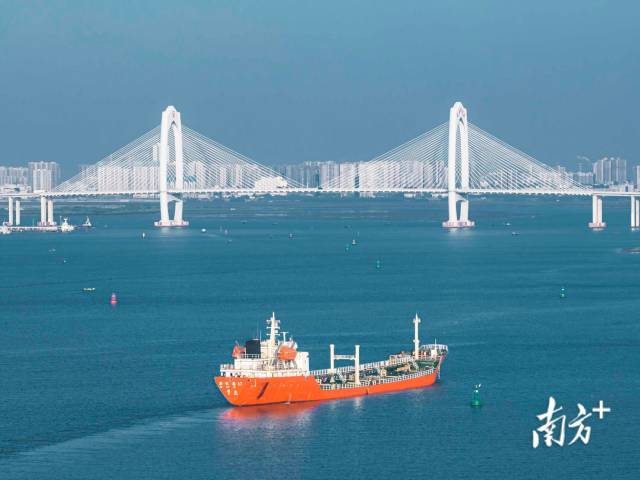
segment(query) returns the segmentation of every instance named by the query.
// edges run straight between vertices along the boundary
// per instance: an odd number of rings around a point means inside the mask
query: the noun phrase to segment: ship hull
[[[328,400],[333,400],[354,397],[428,387],[436,383],[438,370],[431,373],[386,383],[331,389],[322,389],[314,376],[290,376],[261,378],[239,377],[215,377],[216,385],[227,401],[233,405],[244,406]]]

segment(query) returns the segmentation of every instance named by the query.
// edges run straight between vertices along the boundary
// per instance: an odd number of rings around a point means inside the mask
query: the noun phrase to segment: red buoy
[[[116,305],[117,303],[117,298],[115,293],[112,293],[110,301],[111,306],[112,305]]]

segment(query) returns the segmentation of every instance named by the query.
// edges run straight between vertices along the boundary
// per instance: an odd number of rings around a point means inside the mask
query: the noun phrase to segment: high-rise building
[[[595,184],[607,185],[611,184],[612,180],[612,162],[607,156],[596,161],[593,166],[593,171],[595,178]]]
[[[29,172],[26,167],[20,167],[0,166],[0,185],[28,185],[28,180]]]
[[[140,165],[134,165],[132,169],[132,182],[130,186],[136,191],[149,191],[158,190],[159,186],[159,177],[158,166],[154,165],[146,165],[142,164]]]
[[[208,186],[207,181],[208,178],[207,173],[207,169],[204,163],[200,161],[194,161],[186,164],[185,167],[185,183],[189,184],[193,188],[199,189],[200,188],[205,188]]]
[[[635,168],[635,179],[636,189],[640,190],[640,165],[637,165]]]
[[[320,166],[321,162],[307,161],[303,163],[302,176],[303,176],[302,181],[303,186],[313,188],[317,188],[320,184]]]
[[[58,185],[60,181],[60,165],[56,162],[28,162],[29,182],[32,191],[50,191]]]
[[[331,161],[321,162],[320,167],[320,176],[319,180],[321,186],[326,184],[335,178],[339,176],[340,172],[340,166],[338,163]]]
[[[595,162],[593,166],[593,171],[595,178],[595,183],[605,185],[619,185],[627,183],[627,162],[625,159],[618,157],[603,157]]]
[[[579,171],[581,172],[574,172],[573,175],[573,179],[577,182],[583,185],[593,185],[594,183],[594,173],[592,172],[585,172]]]
[[[131,173],[129,168],[112,165],[98,165],[96,172],[98,191],[109,192],[119,192],[131,190]]]
[[[627,182],[627,163],[626,159],[618,157],[610,159],[612,163],[612,182],[616,184],[623,184]]]
[[[335,186],[342,188],[359,188],[360,180],[359,182],[358,167],[358,163],[340,163],[340,184]]]

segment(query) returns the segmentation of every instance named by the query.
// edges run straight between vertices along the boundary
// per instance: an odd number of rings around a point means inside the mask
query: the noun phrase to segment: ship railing
[[[295,374],[295,372],[304,372],[304,374],[309,375],[309,372],[298,368],[280,368],[272,366],[267,366],[257,365],[250,368],[237,368],[232,364],[220,364],[220,370],[235,372],[246,374],[253,372],[260,372],[261,375],[281,373],[281,376],[290,376]]]
[[[420,347],[429,350],[433,349],[434,348],[439,351],[444,351],[448,353],[448,346],[443,344],[439,344],[435,343],[436,344],[425,344]]]
[[[239,358],[244,359],[258,359],[263,358],[261,354],[249,354],[243,353],[245,354],[241,354]]]
[[[253,369],[249,370],[245,369],[235,369],[233,365],[229,364],[222,364],[220,367],[222,377],[251,377],[268,378],[275,377],[308,376],[311,374],[307,371],[298,369],[278,370],[269,370]]]
[[[360,371],[380,368],[404,364],[413,361],[413,357],[409,355],[403,355],[387,360],[362,364],[359,365]],[[333,373],[346,373],[353,372],[355,368],[354,364],[349,366],[339,367],[333,370],[329,369],[314,370],[309,373],[317,377],[320,376],[329,375]]]
[[[320,388],[323,390],[348,389],[360,387],[365,387],[382,384],[392,383],[411,379],[432,374],[435,370],[432,368],[423,370],[409,374],[382,378],[378,378],[374,380],[362,379],[358,385],[352,382],[346,383],[320,384]]]

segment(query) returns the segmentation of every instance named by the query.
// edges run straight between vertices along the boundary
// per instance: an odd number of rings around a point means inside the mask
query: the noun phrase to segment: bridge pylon
[[[180,193],[184,187],[184,172],[182,127],[180,114],[173,106],[169,106],[162,114],[160,137],[160,142],[158,145],[159,167],[159,176],[160,220],[155,222],[155,226],[160,227],[187,227],[189,223],[183,219],[183,202],[181,193],[168,194],[168,174],[169,154],[170,150],[169,145],[169,132],[173,133],[175,157],[175,190]],[[169,215],[169,202],[175,202],[174,217],[172,220]]]
[[[449,127],[448,158],[448,205],[449,219],[443,223],[443,228],[467,228],[474,227],[476,223],[469,219],[469,202],[463,192],[469,189],[469,134],[467,118],[467,112],[461,102],[456,102],[450,110]],[[458,188],[457,175],[457,160],[458,132],[460,137],[460,182]],[[458,217],[458,203],[460,203],[460,213]]]

